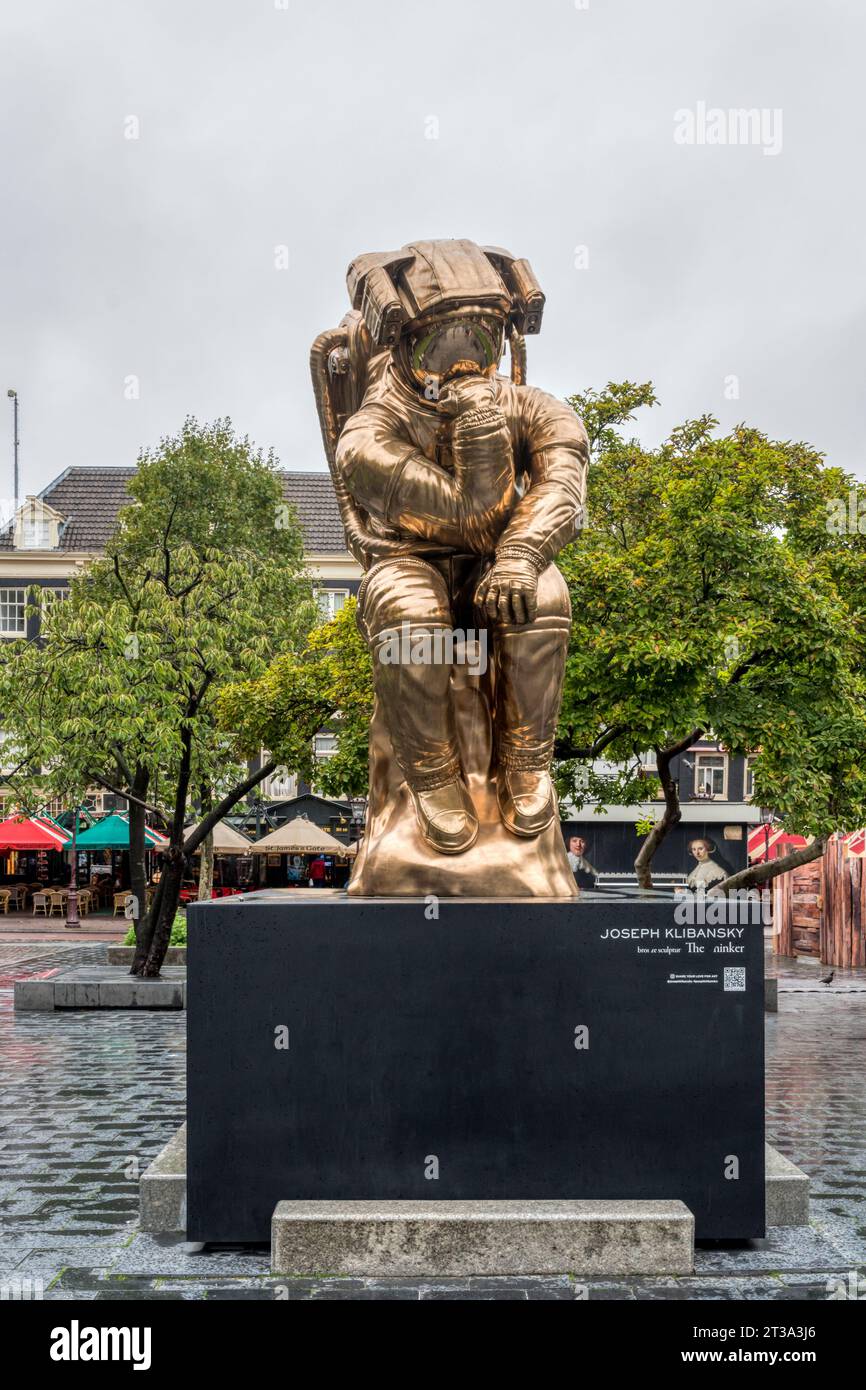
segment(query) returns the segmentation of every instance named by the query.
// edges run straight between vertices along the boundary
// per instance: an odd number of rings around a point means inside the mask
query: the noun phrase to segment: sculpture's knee
[[[405,622],[415,625],[451,626],[452,620],[451,608],[445,580],[435,567],[416,557],[399,557],[380,562],[364,577],[359,594],[359,621],[363,634],[370,640],[387,629],[398,628]]]
[[[548,618],[563,619],[569,623],[571,619],[571,607],[568,586],[560,571],[554,564],[549,564],[539,577],[537,592],[537,618]]]

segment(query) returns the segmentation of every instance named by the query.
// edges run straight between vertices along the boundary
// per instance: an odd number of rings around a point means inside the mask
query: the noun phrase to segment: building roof
[[[97,552],[103,550],[115,528],[120,509],[129,502],[128,482],[136,473],[135,467],[108,467],[77,465],[67,469],[38,495],[65,519],[61,527],[58,550],[62,552]],[[284,498],[296,509],[304,536],[307,554],[345,551],[345,537],[330,476],[326,471],[282,471]],[[0,551],[13,550],[11,521],[0,534]]]
[[[282,475],[285,499],[296,509],[304,535],[306,552],[341,552],[346,550],[345,534],[329,472],[297,472],[284,470]]]

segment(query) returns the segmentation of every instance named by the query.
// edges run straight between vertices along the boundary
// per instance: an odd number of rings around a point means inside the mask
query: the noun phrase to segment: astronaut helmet
[[[403,376],[428,398],[435,399],[440,388],[453,377],[469,373],[494,374],[502,358],[506,339],[517,333],[538,333],[545,299],[527,261],[517,260],[500,247],[482,247],[466,239],[413,242],[394,253],[371,253],[358,257],[349,267],[347,282],[354,309],[361,312],[374,347],[389,348]]]

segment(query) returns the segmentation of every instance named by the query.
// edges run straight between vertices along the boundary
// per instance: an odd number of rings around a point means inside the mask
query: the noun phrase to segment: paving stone
[[[419,1297],[424,1301],[527,1301],[527,1294],[525,1288],[517,1288],[512,1290],[505,1289],[497,1291],[488,1290],[484,1291],[475,1291],[467,1289],[450,1291],[432,1290],[422,1290]],[[328,1295],[320,1293],[320,1298]],[[370,1297],[376,1297],[371,1293]]]
[[[187,1275],[191,1277],[201,1277],[205,1274],[216,1275],[236,1274],[261,1275],[270,1274],[270,1249],[266,1246],[218,1247],[210,1246],[198,1253],[188,1253],[182,1236],[175,1240],[140,1232],[119,1255],[114,1267],[117,1273],[164,1275]]]
[[[815,1227],[771,1227],[765,1240],[713,1246],[705,1243],[695,1249],[695,1273],[736,1272],[743,1274],[786,1268],[791,1270],[831,1267],[838,1262],[838,1251]]]

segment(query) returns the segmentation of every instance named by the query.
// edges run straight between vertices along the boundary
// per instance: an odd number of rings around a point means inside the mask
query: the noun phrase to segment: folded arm
[[[539,568],[544,568],[575,536],[583,523],[588,459],[588,441],[584,425],[569,406],[544,392],[528,387],[521,390],[522,423],[531,484],[516,507],[498,542],[497,554],[509,547],[524,547],[535,555]]]
[[[422,454],[410,440],[400,419],[379,401],[363,406],[346,424],[337,447],[337,465],[355,501],[371,516],[405,533],[468,552],[491,553],[515,499],[515,479],[511,438],[503,413],[496,403],[491,382],[474,376],[455,383],[442,402],[443,411],[453,415],[451,442],[454,473],[450,474]]]
[[[519,388],[520,431],[530,474],[530,486],[516,506],[497,543],[495,561],[479,586],[475,600],[490,618],[521,624],[536,618],[538,576],[554,560],[559,551],[575,537],[584,520],[588,440],[583,424],[567,404],[534,388]]]

